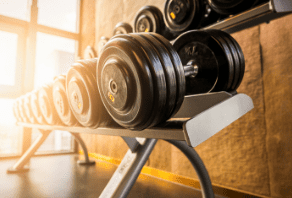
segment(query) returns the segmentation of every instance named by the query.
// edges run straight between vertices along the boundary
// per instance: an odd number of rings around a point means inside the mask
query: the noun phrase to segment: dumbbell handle
[[[183,66],[185,75],[185,77],[195,77],[198,73],[198,66],[192,61],[191,61],[186,64],[188,65]]]

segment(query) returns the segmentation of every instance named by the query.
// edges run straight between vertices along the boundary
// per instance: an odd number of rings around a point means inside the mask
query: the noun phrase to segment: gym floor
[[[117,167],[117,166],[109,163],[97,160],[95,166],[81,166],[77,164],[77,160],[82,156],[79,155],[59,155],[55,156],[35,157],[30,160],[30,169],[28,172],[15,174],[7,174],[6,171],[9,167],[13,166],[17,159],[1,160],[0,163],[0,193],[1,197],[6,198],[31,197],[29,198],[39,197],[60,197],[64,198],[68,197],[72,198],[77,197],[87,198],[88,197],[98,197],[104,188]],[[193,197],[202,197],[201,192],[196,189],[166,181],[146,175],[140,175],[137,181],[133,187],[128,197],[133,198],[146,198],[151,197],[160,198],[175,198],[179,197],[184,198]],[[216,196],[216,198],[220,198],[223,196]]]

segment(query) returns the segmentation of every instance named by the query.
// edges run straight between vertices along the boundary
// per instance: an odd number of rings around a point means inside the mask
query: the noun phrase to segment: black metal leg
[[[79,159],[78,164],[83,165],[95,165],[95,161],[94,160],[90,160],[88,155],[88,151],[86,146],[84,142],[80,136],[79,133],[72,133],[70,132],[74,137],[81,147],[82,147],[85,159],[86,160],[80,160]]]
[[[193,148],[188,146],[186,142],[182,141],[170,140],[164,140],[172,144],[182,151],[186,156],[192,164],[199,178],[200,184],[201,184],[202,192],[204,198],[214,198],[214,193],[212,187],[211,181],[208,173],[205,167],[203,162],[200,157],[197,153]]]
[[[21,157],[16,163],[15,165],[7,170],[7,173],[14,173],[25,172],[29,170],[29,168],[25,166],[33,155],[46,139],[51,132],[52,131],[48,131],[40,130],[41,134],[38,137],[28,149]]]
[[[128,150],[120,165],[118,167],[100,196],[100,198],[126,198],[137,179],[144,165],[148,159],[155,145],[156,145],[157,139],[145,139],[144,143],[137,148],[136,152],[132,152],[131,149]]]

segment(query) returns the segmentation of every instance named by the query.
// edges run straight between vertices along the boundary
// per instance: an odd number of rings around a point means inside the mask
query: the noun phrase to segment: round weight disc
[[[57,125],[61,123],[60,119],[58,115],[54,106],[52,92],[52,84],[48,84],[39,89],[38,94],[38,103],[42,114],[44,118],[49,125]]]
[[[47,123],[42,114],[39,106],[38,99],[38,91],[40,90],[35,90],[37,91],[32,92],[30,99],[30,103],[32,110],[33,113],[36,119],[39,124],[47,124]]]
[[[133,130],[141,130],[146,128],[148,123],[149,117],[152,112],[154,100],[154,87],[152,77],[150,70],[150,63],[145,54],[140,46],[140,44],[129,35],[117,35],[106,44],[102,53],[99,58],[96,74],[97,78],[97,82],[103,104],[113,119],[120,125]],[[112,67],[114,68],[117,74],[122,73],[121,77],[116,79],[117,75],[110,73]],[[118,85],[115,89],[112,85],[116,83]],[[119,84],[123,84],[122,88]]]
[[[98,56],[99,56],[104,46],[109,40],[108,38],[103,36],[104,37],[101,37],[98,43]]]
[[[120,34],[125,34],[132,33],[133,31],[133,30],[130,24],[123,22],[118,23],[115,27],[113,32],[113,36]]]
[[[145,6],[141,8],[136,15],[134,21],[134,29],[136,33],[139,32],[154,32],[160,34],[162,33],[165,27],[164,21],[163,20],[163,16],[161,12],[157,7],[153,6]]]
[[[167,27],[171,30],[177,32],[184,31],[188,29],[194,29],[198,28],[200,24],[203,17],[203,8],[204,10],[203,3],[199,0],[168,0],[165,2],[164,9],[164,20]]]
[[[131,36],[139,42],[141,47],[144,49],[147,55],[149,61],[151,65],[150,70],[152,73],[153,80],[154,84],[154,105],[151,116],[149,120],[149,127],[154,126],[161,122],[161,120],[165,117],[167,96],[167,87],[164,70],[165,70],[160,58],[155,51],[155,47],[151,45],[148,40],[142,37],[138,34],[131,34]]]
[[[220,88],[227,87],[227,85],[230,81],[230,76],[234,76],[229,70],[229,62],[225,50],[216,39],[213,38],[209,33],[201,31],[197,31],[193,30],[185,33],[180,36],[174,41],[173,46],[179,55],[183,65],[187,65],[191,61],[198,66],[198,74],[194,78],[190,77],[186,79],[186,90],[187,94],[192,94],[207,93],[211,91],[221,91],[214,88],[216,87]],[[224,80],[226,81],[217,81],[220,79]]]
[[[53,95],[54,105],[57,112],[61,120],[65,125],[70,126],[75,126],[79,124],[75,117],[74,116],[70,108],[66,92],[66,77],[65,75],[61,75],[54,79],[53,88]]]
[[[34,115],[33,116],[32,108],[30,104],[31,93],[28,93],[24,99],[24,108],[27,116],[30,123],[37,123],[37,121]]]
[[[184,99],[185,93],[186,84],[185,79],[183,67],[182,63],[178,54],[170,43],[170,42],[165,39],[165,38],[158,34],[150,34],[150,35],[158,40],[160,44],[164,46],[168,52],[170,58],[173,64],[176,76],[177,91],[176,92],[176,104],[171,115],[174,115],[179,109]]]
[[[171,59],[167,49],[164,45],[160,43],[158,39],[146,33],[142,33],[138,36],[140,36],[147,40],[154,48],[154,53],[158,55],[163,67],[166,81],[166,88],[167,92],[166,101],[166,105],[164,109],[165,112],[163,117],[161,117],[161,120],[165,121],[166,120],[171,116],[177,101],[177,90],[176,73]]]
[[[208,2],[211,8],[215,10],[217,13],[226,15],[235,14],[243,11],[248,9],[254,5],[255,3],[255,1],[239,0],[208,0]]]
[[[215,89],[217,88],[218,91],[232,91],[232,85],[233,87],[235,76],[236,78],[235,67],[236,63],[239,64],[235,59],[234,54],[237,51],[232,51],[230,47],[230,43],[228,43],[223,37],[225,36],[220,33],[223,31],[214,31],[210,30],[209,32],[207,29],[206,33],[207,32],[213,36],[213,38],[217,40],[221,45],[224,48],[226,56],[228,60],[228,64],[229,76],[228,80],[227,78],[221,79],[219,76]],[[218,87],[222,81],[224,82],[221,84],[225,84],[227,86]]]

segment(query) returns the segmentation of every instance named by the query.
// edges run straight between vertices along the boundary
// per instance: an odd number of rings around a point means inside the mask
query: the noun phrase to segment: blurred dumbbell
[[[38,91],[38,104],[40,108],[40,110],[45,121],[50,125],[61,125],[62,123],[56,110],[54,105],[52,89],[52,82],[41,87]]]
[[[229,35],[221,31],[189,31],[178,37],[174,42],[173,47],[163,36],[153,33],[147,33],[120,35],[113,38],[106,44],[99,58],[97,66],[97,82],[102,101],[112,118],[119,124],[127,128],[135,130],[141,130],[158,124],[168,119],[177,112],[181,105],[187,90],[187,94],[207,93],[213,91],[234,91],[239,85],[243,77],[244,69],[244,56],[237,42]]]
[[[113,36],[120,34],[125,34],[132,33],[133,31],[133,29],[130,24],[123,22],[119,22],[115,27],[113,32]]]
[[[37,89],[31,93],[30,100],[30,105],[32,109],[32,112],[34,116],[36,119],[37,123],[42,124],[47,124],[47,122],[42,114],[39,104],[39,98],[38,100],[39,96],[38,95],[39,89]]]
[[[102,103],[100,97],[95,78],[97,59],[80,60],[72,66],[69,70],[67,74],[66,81],[67,95],[70,107],[73,113],[80,124],[84,126],[89,127],[95,128],[99,126],[109,125],[112,121],[111,117],[109,116]]]
[[[34,115],[33,112],[30,102],[32,93],[29,93],[25,95],[24,102],[24,108],[28,119],[30,123],[34,123],[32,124],[38,123],[37,120]]]
[[[21,120],[18,104],[18,98],[14,100],[13,107],[13,111],[14,117],[15,117],[17,122],[22,122],[22,118]]]
[[[18,106],[20,115],[22,122],[27,123],[29,123],[29,120],[27,116],[25,111],[24,104],[25,95],[21,95],[23,96],[20,96],[18,103]]]
[[[97,48],[98,52],[98,56],[99,55],[102,49],[107,42],[108,42],[109,38],[102,36],[99,41],[98,44],[98,50]]]
[[[66,87],[66,76],[64,75],[59,75],[61,76],[57,76],[54,80],[53,87],[53,95],[54,105],[57,112],[61,120],[65,125],[70,126],[75,126],[79,124],[75,117],[74,116],[71,109],[70,108],[67,96]]]
[[[165,25],[163,18],[163,14],[161,12],[157,7],[153,6],[143,6],[138,12],[135,17],[134,22],[134,31],[137,33],[142,32],[151,32],[159,34],[170,40],[174,39],[179,34],[171,32]]]

